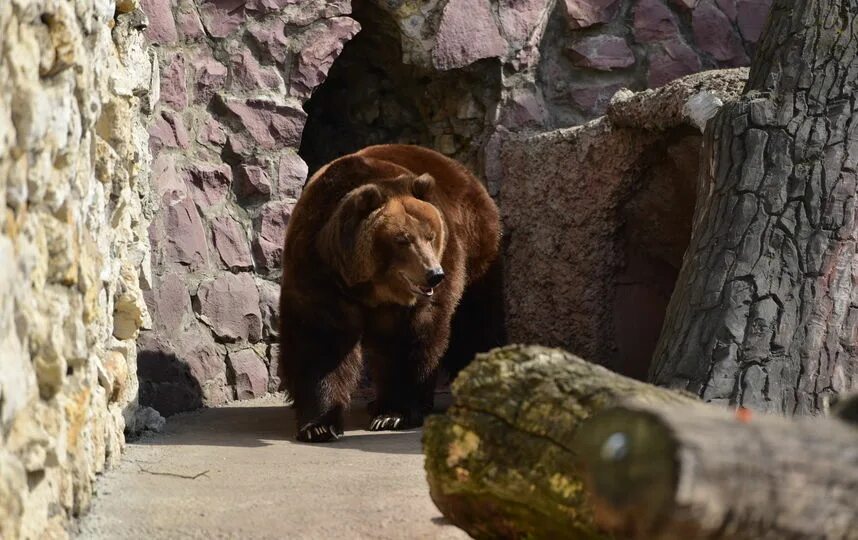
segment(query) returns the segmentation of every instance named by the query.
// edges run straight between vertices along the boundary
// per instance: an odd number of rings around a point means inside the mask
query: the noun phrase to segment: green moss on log
[[[610,538],[595,527],[591,510],[582,486],[578,456],[572,450],[572,442],[580,424],[595,412],[627,398],[653,403],[688,402],[694,398],[623,377],[563,351],[541,347],[511,346],[480,355],[453,383],[454,404],[445,415],[429,417],[424,428],[425,463],[432,500],[450,521],[476,538],[552,538],[591,539]]]

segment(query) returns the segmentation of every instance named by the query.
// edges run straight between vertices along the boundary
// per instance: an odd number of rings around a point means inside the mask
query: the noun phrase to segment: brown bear
[[[405,429],[421,425],[425,413],[431,410],[439,362],[448,345],[451,319],[466,287],[484,274],[498,255],[500,230],[498,209],[483,186],[464,166],[430,149],[408,145],[378,145],[335,159],[310,178],[289,219],[284,246],[280,306],[281,376],[295,404],[299,441],[320,442],[335,440],[343,433],[343,417],[366,360],[377,392],[370,430]]]

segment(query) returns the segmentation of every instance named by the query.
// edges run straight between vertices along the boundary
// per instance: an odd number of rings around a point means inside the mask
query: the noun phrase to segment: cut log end
[[[678,479],[675,462],[676,444],[668,427],[655,416],[647,412],[632,412],[621,409],[611,409],[600,414],[596,422],[586,422],[579,433],[575,449],[587,470],[586,483],[591,494],[597,523],[626,537],[645,538],[647,532],[669,512]]]

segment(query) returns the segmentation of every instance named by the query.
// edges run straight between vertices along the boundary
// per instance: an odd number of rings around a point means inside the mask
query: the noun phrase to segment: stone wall
[[[361,25],[361,32],[345,45],[343,52],[333,65],[324,84],[319,87],[305,106],[309,118],[302,137],[300,154],[306,160],[311,173],[330,160],[368,145],[393,141],[433,147],[474,167],[478,167],[480,150],[493,123],[492,119],[499,101],[501,75],[497,61],[485,60],[443,72],[426,66],[406,63],[397,19],[390,13],[370,2],[356,2],[352,15]]]
[[[153,405],[164,414],[258,396],[275,389],[278,286],[280,253],[286,222],[307,176],[307,167],[297,153],[307,115],[301,106],[321,82],[345,43],[361,28],[350,16],[349,1],[219,0],[142,0],[151,21],[146,33],[161,63],[160,99],[150,133],[150,146],[153,153],[153,191],[161,206],[148,232],[152,245],[153,280],[145,295],[154,322],[139,337],[140,402]]]
[[[748,66],[754,52],[772,0],[559,0],[565,18],[555,17],[549,26],[542,46],[543,60],[538,69],[538,83],[550,121],[547,126],[556,128],[579,124],[604,113],[612,95],[622,87],[637,90],[658,87],[678,77],[710,69]]]
[[[500,60],[502,95],[493,122],[513,130],[525,127],[565,127],[578,124],[603,114],[613,93],[623,87],[635,90],[657,87],[678,77],[708,69],[748,66],[766,19],[771,0],[446,0],[419,1],[401,0],[396,2],[376,2],[396,19],[400,31],[404,62],[434,71],[452,71],[488,59]]]
[[[498,195],[503,177],[497,152],[505,133],[548,130],[580,124],[604,113],[611,96],[622,87],[641,90],[702,69],[746,65],[758,39],[770,0],[228,0],[141,0],[152,21],[147,34],[161,62],[161,100],[151,132],[154,189],[161,208],[151,227],[153,280],[145,295],[154,323],[140,336],[141,399],[166,414],[258,395],[276,389],[277,330],[276,325],[280,246],[288,216],[308,173],[328,160],[371,143],[406,142],[431,146],[466,163],[484,177],[492,194]],[[507,197],[505,205],[520,204]]]
[[[148,173],[150,160],[144,119],[157,92],[158,71],[146,49],[141,30],[147,21],[134,0],[5,0],[0,3],[0,366],[0,539],[63,537],[66,518],[88,508],[95,476],[118,459],[124,443],[125,414],[133,420],[137,390],[135,337],[149,317],[138,283],[147,280],[149,253],[146,229],[150,215]]]

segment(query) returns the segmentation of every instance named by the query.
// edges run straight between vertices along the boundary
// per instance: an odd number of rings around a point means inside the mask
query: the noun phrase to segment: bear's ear
[[[415,178],[412,182],[411,191],[415,198],[422,200],[426,200],[429,198],[435,187],[435,180],[429,173],[425,173]]]
[[[352,211],[360,216],[364,216],[382,206],[384,199],[379,187],[373,184],[368,184],[353,190],[347,194],[343,201],[342,206],[344,210]]]
[[[384,205],[384,196],[377,185],[368,184],[353,190],[346,195],[337,209],[322,228],[317,239],[317,248],[323,261],[337,271],[348,286],[369,280],[375,272],[371,237],[367,236],[366,219],[369,214]]]

